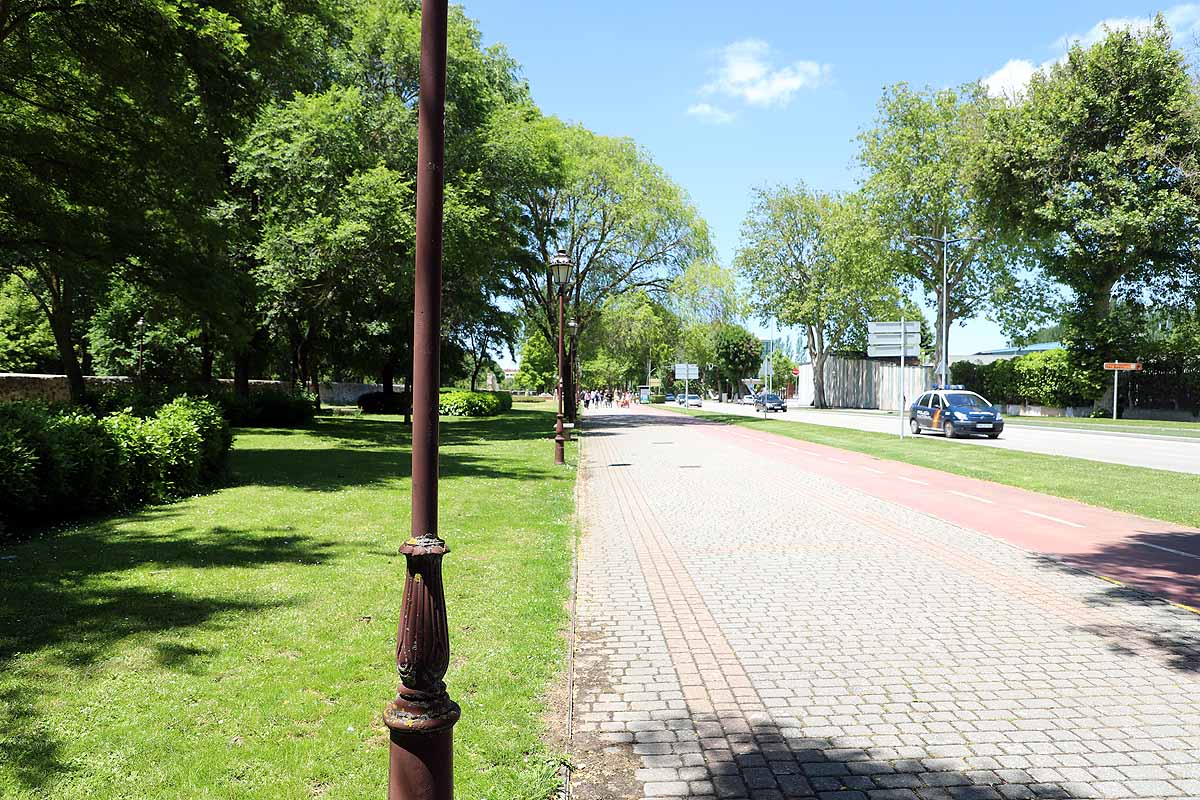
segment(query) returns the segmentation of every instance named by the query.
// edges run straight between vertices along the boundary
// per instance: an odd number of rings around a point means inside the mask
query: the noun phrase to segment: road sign
[[[698,366],[696,364],[676,363],[674,369],[676,379],[690,380],[694,380],[699,378]]]
[[[1141,362],[1107,362],[1103,365],[1105,370],[1114,371],[1140,371],[1144,368]]]
[[[800,373],[799,367],[793,367],[792,371],[792,375],[797,377],[801,374]]]
[[[873,321],[868,323],[868,356],[873,357],[918,357],[920,353],[920,321],[888,322],[879,322]]]

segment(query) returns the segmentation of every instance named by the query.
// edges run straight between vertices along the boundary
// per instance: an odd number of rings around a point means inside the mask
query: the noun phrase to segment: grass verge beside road
[[[777,418],[763,419],[663,406],[671,411],[871,455],[955,474],[1009,485],[1110,509],[1200,528],[1200,494],[1196,475],[1099,462],[1089,460],[983,447],[973,448],[966,442],[947,441],[937,436],[907,437],[903,440],[894,435],[782,420]]]
[[[409,535],[409,431],[395,417],[322,418],[312,430],[240,430],[232,453],[233,485],[215,493],[62,532],[0,552],[0,798],[174,799],[195,797],[252,799],[379,798],[385,794],[388,738],[380,714],[399,682],[392,662],[405,566],[396,548]],[[447,682],[464,715],[455,732],[457,797],[540,800],[557,788],[558,755],[543,742],[547,690],[565,665],[564,631],[573,530],[574,469],[553,467],[550,412],[520,409],[493,419],[442,420],[441,531],[453,550],[444,560],[453,655]]]

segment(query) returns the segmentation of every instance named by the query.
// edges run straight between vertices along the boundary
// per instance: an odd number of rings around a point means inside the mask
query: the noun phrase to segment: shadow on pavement
[[[1147,557],[1126,541],[1095,554],[1062,558],[1042,555],[1030,556],[1043,568],[1067,573],[1125,577],[1147,588],[1110,583],[1084,600],[1088,605],[1104,607],[1125,606],[1154,612],[1134,624],[1083,625],[1080,629],[1106,640],[1113,653],[1140,657],[1151,656],[1172,669],[1200,674],[1200,616],[1195,612],[1175,605],[1163,598],[1182,591],[1196,592],[1196,574],[1170,570],[1152,553]],[[1121,575],[1129,565],[1136,565],[1137,573]],[[1161,542],[1167,534],[1153,534]]]

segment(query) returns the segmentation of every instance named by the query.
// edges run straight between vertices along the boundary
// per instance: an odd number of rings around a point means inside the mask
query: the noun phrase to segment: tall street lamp
[[[384,711],[384,721],[390,732],[388,783],[388,800],[451,800],[453,791],[452,731],[461,714],[458,705],[450,699],[443,680],[450,661],[448,626],[442,577],[442,559],[448,549],[438,534],[438,483],[440,348],[444,184],[444,126],[448,0],[422,0],[419,90],[412,393],[411,504],[411,536],[400,549],[406,560],[406,573],[395,660],[402,685]]]
[[[975,236],[950,238],[947,228],[943,227],[943,237],[915,235],[909,238],[942,244],[942,268],[941,316],[942,328],[941,332],[942,344],[941,362],[938,369],[942,377],[942,385],[949,384],[948,347],[949,313],[948,294],[948,245],[971,241],[980,241],[983,237]]]
[[[558,403],[555,432],[555,464],[565,464],[564,444],[566,440],[564,424],[565,387],[564,328],[565,289],[570,277],[572,263],[566,251],[560,249],[551,259],[552,274],[557,286],[558,302]]]

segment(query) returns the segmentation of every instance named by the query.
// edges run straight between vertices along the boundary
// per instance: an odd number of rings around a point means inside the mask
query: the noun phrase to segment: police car
[[[915,436],[926,430],[940,431],[948,438],[955,438],[961,435],[980,434],[994,439],[999,437],[1004,427],[1004,421],[999,411],[983,397],[960,386],[945,386],[923,393],[910,408],[909,427]]]

